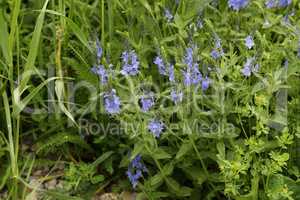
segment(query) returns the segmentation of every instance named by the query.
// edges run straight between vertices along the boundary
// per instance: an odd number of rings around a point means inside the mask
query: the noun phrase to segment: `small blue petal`
[[[171,94],[171,98],[174,103],[177,104],[181,102],[182,102],[183,98],[183,93],[181,92],[177,92],[176,90],[172,89]]]
[[[122,58],[123,66],[121,72],[122,75],[133,75],[133,76],[137,74],[138,72],[139,66],[139,62],[136,53],[133,51],[129,52],[125,51],[124,53],[123,51],[121,58]]]
[[[106,83],[107,85],[108,79],[108,74],[106,70],[103,65],[100,65],[96,67],[95,65],[92,69],[91,67],[91,70],[92,72],[100,77],[101,81],[101,84],[105,85]]]
[[[152,119],[148,125],[148,128],[151,133],[157,138],[159,138],[164,128],[164,124],[161,122],[155,119],[153,119],[153,121]]]
[[[211,81],[206,75],[205,79],[202,80],[202,86],[201,84],[202,90],[202,91],[206,91],[208,89],[211,82]]]
[[[233,9],[234,10],[238,11],[243,8],[244,8],[248,5],[249,1],[250,0],[228,0],[228,3],[229,7]]]
[[[157,56],[154,61],[153,63],[157,65],[159,70],[159,73],[162,75],[167,75],[167,71],[166,70],[165,65],[162,58],[159,56]]]
[[[149,111],[152,106],[154,106],[154,97],[153,93],[150,93],[146,95],[141,98],[142,109],[144,113],[145,112]]]
[[[108,93],[107,92],[104,96],[104,105],[107,112],[111,114],[116,114],[120,112],[120,103],[121,105],[119,97],[117,96],[115,91],[113,88],[112,91]]]
[[[254,42],[252,36],[250,36],[250,35],[246,37],[245,40],[245,45],[246,45],[248,49],[250,49],[254,46]]]
[[[169,9],[165,9],[165,16],[168,22],[171,22],[173,20],[173,16],[170,11]]]

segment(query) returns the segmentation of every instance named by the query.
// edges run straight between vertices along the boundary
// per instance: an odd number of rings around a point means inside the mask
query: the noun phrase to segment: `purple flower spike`
[[[247,58],[247,60],[245,64],[243,69],[241,69],[241,73],[245,76],[247,77],[251,76],[251,73],[256,73],[258,72],[260,67],[259,64],[256,64],[254,65],[255,60],[252,56],[251,58]]]
[[[165,65],[162,58],[159,56],[157,56],[154,61],[154,65],[155,64],[158,66],[159,72],[161,75],[167,75],[167,71],[166,70]]]
[[[249,1],[250,0],[228,0],[228,3],[229,7],[233,9],[234,10],[238,11],[243,8],[244,8],[248,5]]]
[[[211,81],[206,75],[205,79],[202,80],[202,84],[201,85],[202,91],[206,91],[208,89],[211,82]]]
[[[136,187],[138,183],[138,180],[143,176],[142,172],[148,172],[147,168],[145,166],[141,161],[141,156],[139,155],[137,155],[131,162],[128,167],[128,169],[126,173],[130,182],[131,182],[133,188],[137,188]]]
[[[120,112],[120,100],[118,96],[117,97],[116,92],[113,88],[111,91],[111,92],[105,94],[104,97],[104,105],[107,112],[111,114],[116,114]]]
[[[153,121],[152,119],[148,125],[148,128],[151,133],[157,138],[159,138],[164,128],[164,124],[161,122],[155,119],[153,119]]]
[[[103,50],[100,43],[99,39],[97,38],[96,42],[97,56],[97,60],[100,62],[102,56]]]
[[[192,68],[193,62],[193,49],[191,48],[187,48],[185,58],[184,56],[184,61],[186,65],[190,68]]]
[[[91,67],[91,70],[92,72],[100,77],[101,81],[101,84],[105,85],[106,83],[107,85],[108,79],[108,75],[106,70],[103,65],[100,65],[96,67],[95,65],[92,69]]]
[[[169,81],[173,83],[175,83],[175,76],[174,69],[174,65],[170,64],[169,69]]]
[[[165,17],[169,23],[170,22],[174,19],[172,18],[174,18],[169,9],[165,9]]]
[[[279,7],[283,8],[289,6],[292,2],[292,0],[267,0],[265,4],[267,8],[274,8]]]
[[[136,53],[133,51],[127,52],[129,51],[125,51],[124,53],[123,51],[121,58],[122,58],[123,66],[122,71],[121,69],[121,74],[124,75],[137,75],[139,66],[139,62]]]
[[[265,4],[267,8],[275,8],[277,6],[276,1],[277,0],[268,0]]]
[[[171,96],[172,101],[176,104],[180,103],[181,101],[182,103],[183,97],[183,93],[181,92],[177,92],[176,90],[172,89],[171,93],[170,97]]]
[[[142,111],[145,112],[149,111],[152,106],[154,106],[154,97],[153,93],[149,93],[149,94],[142,97],[141,100],[142,107]]]
[[[250,49],[254,46],[254,44],[253,37],[249,35],[249,37],[248,35],[245,39],[245,44],[249,50]]]
[[[279,0],[278,5],[280,7],[286,7],[291,4],[292,0]]]
[[[199,70],[198,65],[199,67],[198,63],[195,63],[192,70],[192,82],[195,86],[196,85],[202,80],[202,75],[200,71]]]
[[[189,86],[193,84],[195,85],[199,83],[201,81],[202,77],[202,75],[198,68],[198,63],[194,63],[193,56],[193,49],[191,48],[187,48],[186,54],[184,58],[184,61],[187,66],[186,70],[184,71],[182,71],[184,79],[184,84],[185,86]]]
[[[244,66],[243,70],[242,68],[241,71],[242,72],[244,76],[248,77],[251,76],[251,68],[248,66]]]
[[[211,54],[210,54],[212,58],[216,60],[220,58],[223,54],[223,53],[215,49],[214,48],[211,52]]]
[[[203,27],[203,21],[200,19],[198,19],[197,22],[196,26],[197,24],[197,28],[202,29]]]

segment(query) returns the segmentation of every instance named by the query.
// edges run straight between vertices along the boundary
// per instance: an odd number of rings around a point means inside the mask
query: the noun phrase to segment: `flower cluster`
[[[165,17],[167,20],[167,22],[171,22],[173,19],[174,18],[169,9],[165,9]]]
[[[184,59],[184,63],[185,63],[187,67],[185,71],[182,71],[184,79],[184,82],[185,86],[196,85],[202,80],[202,75],[198,68],[198,63],[194,62],[193,55],[193,49],[191,48],[187,48],[186,53],[186,55]]]
[[[100,64],[101,62],[102,55],[103,51],[99,41],[97,38],[96,42],[96,46],[97,52],[96,51],[97,63],[99,63],[95,66],[91,68],[91,71],[95,74],[99,76],[101,84],[105,85],[106,83],[107,85],[108,79],[108,74],[104,66]]]
[[[267,0],[265,4],[267,8],[271,8],[282,7],[286,7],[291,4],[292,0]]]
[[[243,8],[244,8],[248,5],[249,1],[250,0],[229,0],[228,3],[229,7],[230,7],[234,10],[238,11]]]
[[[128,169],[126,173],[128,177],[128,178],[131,183],[134,189],[137,185],[138,184],[138,180],[142,177],[142,173],[144,172],[148,172],[147,168],[145,166],[141,161],[141,155],[137,155],[131,162],[128,167]]]
[[[172,101],[176,104],[180,103],[183,99],[183,93],[181,91],[177,91],[174,89],[172,89],[171,92],[170,96],[171,96]]]
[[[153,119],[153,121],[152,119],[148,125],[148,128],[151,133],[157,138],[159,138],[164,128],[164,124],[160,121],[156,119]]]
[[[250,49],[255,45],[253,39],[253,37],[249,35],[249,37],[248,35],[245,39],[245,44],[248,49]]]
[[[242,74],[247,77],[251,76],[251,73],[257,73],[259,69],[259,64],[255,64],[255,58],[251,57],[252,58],[247,58],[247,60],[245,64],[244,65],[243,69],[241,69]]]
[[[211,52],[211,57],[216,60],[217,59],[224,55],[223,49],[221,44],[221,40],[217,35],[215,38],[215,47]]]
[[[110,92],[104,94],[104,103],[106,111],[111,114],[116,114],[120,112],[120,100],[118,96],[117,97],[116,92],[113,88]]]
[[[158,67],[159,73],[162,75],[167,75],[167,73],[165,65],[162,58],[159,56],[157,56],[154,61],[153,63],[157,65]]]
[[[124,75],[137,75],[139,68],[139,62],[136,54],[135,51],[129,51],[131,52],[125,51],[124,51],[121,56],[123,64],[123,69],[122,67],[121,74]]]
[[[101,84],[105,85],[106,83],[107,85],[108,79],[108,74],[106,70],[103,65],[97,65],[99,66],[95,66],[90,70],[95,74],[96,74],[100,77],[101,81]]]
[[[142,111],[145,112],[149,111],[152,106],[154,106],[154,94],[151,92],[149,92],[149,93],[143,96],[142,97],[141,99]]]

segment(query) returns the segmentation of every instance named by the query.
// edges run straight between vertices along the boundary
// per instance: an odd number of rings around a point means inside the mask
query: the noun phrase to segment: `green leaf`
[[[163,177],[161,173],[159,173],[155,175],[150,178],[148,182],[149,182],[150,186],[154,188],[154,189],[160,186],[163,182]]]
[[[85,34],[79,26],[70,19],[66,17],[67,25],[72,31],[82,44],[92,53],[93,53],[93,51],[90,46],[88,42],[88,40]]]
[[[39,45],[41,36],[42,29],[44,21],[46,10],[49,0],[46,0],[40,14],[39,14],[36,25],[34,30],[32,39],[30,44],[28,57],[27,58],[26,63],[24,67],[23,77],[21,80],[20,87],[20,91],[23,91],[27,84],[30,78],[30,77],[34,70],[34,65],[37,55],[39,49]]]
[[[186,142],[182,144],[179,150],[176,155],[175,159],[179,159],[186,154],[192,149],[192,145],[188,142]]]
[[[167,185],[171,191],[175,193],[177,195],[181,197],[183,197],[190,196],[192,192],[192,189],[187,187],[181,187],[178,182],[174,179],[169,177],[166,181]]]
[[[0,36],[1,34],[0,40],[0,44],[2,51],[3,54],[7,64],[8,62],[9,64],[9,57],[8,40],[9,36],[8,32],[7,25],[6,21],[4,20],[3,13],[3,9],[0,9]]]
[[[174,164],[175,163],[171,162],[165,165],[164,166],[162,170],[162,171],[164,175],[164,176],[168,176],[171,175],[174,169]]]
[[[160,148],[159,148],[155,150],[152,154],[153,157],[158,160],[163,159],[167,159],[171,158],[171,155],[167,153],[167,152]]]
[[[95,175],[97,176],[93,176],[91,179],[91,182],[94,184],[96,184],[104,181],[105,179],[106,178],[102,175]]]
[[[92,165],[94,167],[98,166],[98,165],[110,157],[114,152],[113,151],[109,151],[103,154],[94,161]]]

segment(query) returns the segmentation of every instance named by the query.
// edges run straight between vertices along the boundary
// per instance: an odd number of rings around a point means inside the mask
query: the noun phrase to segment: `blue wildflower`
[[[98,38],[96,40],[97,57],[97,60],[100,62],[102,56],[103,50],[100,44],[100,42]]]
[[[138,181],[142,176],[142,172],[146,172],[148,171],[144,164],[141,161],[141,156],[139,155],[137,155],[131,162],[128,167],[128,170],[126,172],[127,176],[133,187],[133,188],[137,188],[136,187],[138,183]]]
[[[202,80],[202,84],[201,85],[202,91],[206,91],[208,89],[211,82],[211,81],[206,75],[205,79]]]
[[[171,96],[172,101],[176,104],[180,103],[181,101],[182,103],[183,97],[183,93],[182,92],[178,92],[174,89],[172,89],[171,92],[170,96]]]
[[[217,59],[219,58],[224,54],[222,50],[213,49],[210,54],[212,58],[216,60]]]
[[[252,68],[252,72],[255,73],[257,73],[259,71],[260,65],[259,64],[255,64]]]
[[[130,182],[131,182],[133,188],[137,188],[136,187],[138,183],[139,178],[142,177],[142,172],[139,170],[138,169],[135,173],[129,170],[127,170],[126,173]]]
[[[193,84],[195,85],[199,83],[202,79],[202,75],[198,68],[198,64],[196,63],[191,69],[189,68],[188,67],[186,71],[182,71],[184,78],[184,84],[185,86],[189,86]]]
[[[154,119],[153,120],[152,119],[148,125],[148,128],[151,133],[156,137],[159,138],[164,128],[164,124],[158,120]]]
[[[154,96],[152,92],[144,96],[142,96],[141,100],[142,108],[143,112],[145,112],[149,111],[152,106],[154,106]]]
[[[165,17],[169,23],[170,22],[173,20],[173,16],[170,11],[169,9],[165,9]]]
[[[184,61],[187,66],[191,68],[193,64],[193,49],[191,48],[187,48],[185,58],[184,56]]]
[[[217,36],[215,38],[215,48],[217,49],[221,49],[222,47],[221,43],[221,39]]]
[[[202,19],[198,19],[197,22],[196,26],[198,27],[196,28],[202,29],[203,27],[203,23]]]
[[[174,83],[175,82],[175,78],[174,65],[170,64],[169,67],[169,75],[168,73],[169,77],[169,81]]]
[[[216,60],[217,59],[224,55],[224,54],[221,43],[221,39],[217,36],[215,36],[215,47],[211,52],[211,54],[210,54],[212,58]]]
[[[292,0],[267,0],[265,4],[267,8],[268,8],[283,7],[281,8],[286,7],[292,3]]]
[[[184,56],[184,61],[187,66],[186,71],[182,71],[184,78],[184,83],[186,86],[190,86],[192,84],[197,84],[201,81],[202,77],[202,75],[198,68],[198,64],[196,63],[194,63],[193,56],[193,49],[191,48],[187,48],[185,58]]]
[[[251,68],[248,66],[244,66],[243,70],[242,68],[241,71],[242,72],[244,76],[248,77],[251,76]]]
[[[121,74],[126,75],[136,75],[138,73],[139,63],[136,53],[133,51],[127,52],[129,51],[125,51],[124,53],[123,51],[121,58],[122,58],[123,66],[122,71],[121,69]]]
[[[192,83],[195,85],[199,83],[202,79],[202,75],[200,71],[199,70],[198,65],[199,67],[198,63],[195,63],[192,69]]]
[[[103,65],[99,65],[96,67],[95,65],[91,70],[92,72],[100,77],[101,81],[101,84],[105,85],[106,83],[107,85],[108,79],[108,74],[106,70]]]
[[[250,0],[228,0],[228,3],[229,7],[230,7],[234,10],[238,11],[243,8],[244,8],[248,5],[249,1]]]
[[[166,70],[165,65],[162,58],[159,56],[157,56],[154,60],[154,65],[155,63],[158,67],[159,73],[162,75],[167,75],[167,71]]]
[[[290,62],[286,59],[284,63],[284,68],[286,68],[287,70],[289,63]]]
[[[253,37],[249,35],[249,37],[248,35],[245,39],[245,44],[249,50],[250,49],[254,46],[254,44]]]
[[[247,77],[251,76],[251,73],[257,73],[259,70],[259,66],[260,68],[259,64],[255,64],[254,66],[254,62],[255,60],[252,56],[251,58],[247,58],[247,60],[243,68],[244,69],[241,69],[242,74]]]
[[[267,8],[275,8],[277,5],[276,0],[270,0],[266,1],[266,2],[265,4]]]
[[[145,172],[147,171],[146,167],[142,164],[141,159],[142,159],[141,155],[138,155],[132,160],[131,165],[133,168],[139,169]]]
[[[279,0],[278,5],[280,7],[286,7],[291,4],[292,0]]]
[[[110,92],[105,94],[104,97],[104,103],[106,111],[111,114],[115,114],[120,112],[120,100],[118,96],[117,97],[116,92],[113,88]]]

